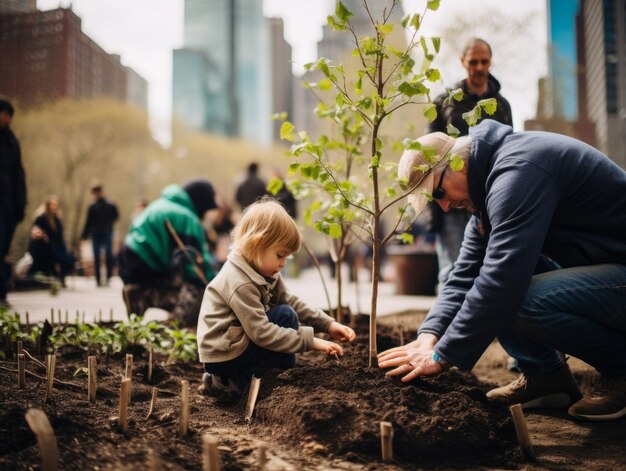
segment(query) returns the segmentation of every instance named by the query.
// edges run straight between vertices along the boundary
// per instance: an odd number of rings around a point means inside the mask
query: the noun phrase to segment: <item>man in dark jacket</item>
[[[17,224],[23,220],[26,203],[26,191],[25,176],[21,159],[21,152],[19,142],[9,127],[14,113],[14,109],[10,101],[4,98],[0,98],[0,305],[7,305],[6,298],[11,271],[11,267],[5,260],[9,250]]]
[[[196,325],[203,293],[207,283],[215,276],[213,259],[209,253],[205,232],[201,222],[206,212],[217,207],[214,190],[211,184],[202,178],[188,181],[183,187],[173,184],[165,188],[158,199],[154,201],[135,217],[119,253],[118,260],[120,276],[125,284],[124,297],[129,313],[143,314],[148,307],[157,307],[167,310],[184,326],[191,327]]]
[[[91,187],[91,192],[94,198],[94,202],[89,207],[86,221],[82,234],[82,239],[84,240],[91,236],[94,258],[94,270],[97,286],[102,286],[100,270],[101,264],[101,253],[104,249],[105,254],[106,274],[106,281],[103,285],[108,285],[111,277],[114,264],[114,260],[112,247],[113,239],[113,226],[119,216],[118,209],[116,205],[104,196],[102,183],[94,182]]]
[[[472,38],[466,44],[460,59],[463,66],[467,72],[467,77],[445,93],[437,97],[434,102],[437,106],[437,118],[429,125],[429,131],[449,133],[449,126],[456,128],[461,136],[468,135],[469,127],[462,115],[472,110],[480,100],[494,98],[497,103],[496,112],[491,116],[483,114],[483,118],[488,118],[512,126],[512,116],[510,104],[500,93],[500,82],[488,72],[491,65],[492,52],[490,45],[484,40],[477,38]],[[447,214],[442,211],[437,204],[433,203],[428,206],[430,221],[428,229],[436,235],[436,247],[439,265],[438,281],[440,289],[445,282],[459,253],[465,227],[469,219],[469,214],[462,211],[453,211]],[[463,98],[459,101],[448,99],[450,92],[459,89],[463,90]]]
[[[597,150],[572,138],[544,132],[513,132],[511,128],[489,119],[470,129],[470,135],[454,139],[440,133],[424,135],[419,142],[433,146],[443,159],[432,177],[424,179],[414,194],[430,192],[444,211],[460,207],[474,213],[467,226],[460,255],[440,295],[418,332],[417,340],[403,347],[382,353],[378,360],[381,368],[396,367],[389,375],[405,375],[402,381],[409,381],[420,375],[436,375],[451,365],[470,370],[495,336],[507,352],[517,360],[522,374],[514,383],[488,392],[489,398],[503,398],[526,407],[569,407],[570,415],[583,420],[613,420],[626,415],[626,172]],[[572,355],[593,366],[599,372],[597,394],[583,398],[559,351]],[[420,182],[422,152],[406,151],[400,161],[399,176],[413,182]],[[461,170],[451,171],[447,155],[458,154],[464,162]],[[421,199],[415,196],[411,201],[417,205]]]
[[[237,186],[235,198],[240,207],[241,211],[259,199],[268,194],[266,188],[266,184],[258,175],[258,165],[255,161],[249,164],[246,178]]]

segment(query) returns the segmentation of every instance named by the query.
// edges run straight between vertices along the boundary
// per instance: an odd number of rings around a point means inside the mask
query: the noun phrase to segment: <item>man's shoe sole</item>
[[[626,417],[626,407],[612,414],[594,415],[589,415],[577,413],[570,408],[567,413],[572,417],[579,420],[586,421],[593,421],[600,422],[617,420]]]
[[[573,402],[571,398],[568,394],[564,393],[556,393],[553,394],[537,398],[522,404],[522,409],[550,408],[564,408],[570,406]]]

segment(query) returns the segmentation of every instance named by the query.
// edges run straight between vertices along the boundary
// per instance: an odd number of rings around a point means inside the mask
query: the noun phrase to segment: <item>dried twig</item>
[[[36,363],[40,366],[45,369],[46,367],[44,363],[38,360],[31,355],[27,350],[23,349],[23,353],[30,359]]]
[[[84,389],[84,386],[73,383],[60,380],[54,377],[54,381],[62,385],[64,385],[74,387],[78,389]],[[25,370],[25,374],[26,373],[42,380],[46,380],[46,376],[41,376],[35,373],[28,370]],[[11,372],[18,372],[18,370],[16,369],[8,368],[0,366],[0,369],[3,370]]]

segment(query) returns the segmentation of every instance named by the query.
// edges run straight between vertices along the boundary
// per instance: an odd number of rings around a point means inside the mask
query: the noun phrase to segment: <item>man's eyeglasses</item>
[[[444,198],[446,193],[444,188],[443,190],[442,185],[442,183],[446,172],[447,166],[443,168],[440,179],[438,183],[438,185],[434,190],[432,194],[432,197],[436,200],[440,200]]]

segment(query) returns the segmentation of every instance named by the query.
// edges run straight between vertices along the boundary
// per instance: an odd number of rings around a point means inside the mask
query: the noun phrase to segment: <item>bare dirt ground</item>
[[[270,374],[262,381],[255,416],[249,424],[243,420],[245,399],[205,397],[196,391],[203,370],[197,362],[156,367],[152,384],[147,384],[145,356],[136,354],[128,431],[122,434],[111,417],[118,414],[120,384],[124,366],[122,358],[99,359],[97,403],[88,403],[85,377],[73,377],[76,368],[86,363],[82,355],[59,355],[56,377],[79,386],[56,385],[50,400],[45,402],[45,382],[28,375],[25,390],[17,390],[15,366],[10,360],[0,362],[0,470],[40,469],[39,447],[23,416],[31,406],[45,410],[57,437],[61,470],[130,470],[141,469],[202,470],[202,436],[209,431],[219,437],[222,470],[258,469],[259,449],[264,445],[268,454],[267,470],[363,470],[450,469],[607,470],[626,469],[626,421],[600,424],[573,422],[563,410],[527,414],[527,421],[537,461],[530,463],[521,459],[507,405],[486,401],[483,394],[493,384],[504,384],[517,376],[505,370],[506,355],[494,342],[471,374],[452,371],[437,378],[416,381],[407,386],[386,378],[380,370],[367,368],[367,340],[363,332],[339,362],[311,353],[301,355],[296,369]],[[380,328],[379,349],[389,348],[402,338],[409,340],[420,319],[410,315],[384,321],[393,325]],[[190,428],[187,437],[179,438],[180,380],[187,379],[191,386]],[[390,420],[394,427],[394,462],[384,464],[380,459],[379,421]],[[587,383],[589,367],[572,359],[572,368],[581,383]],[[147,418],[152,388],[160,389],[155,411]],[[26,368],[40,375],[46,374],[31,360]],[[400,335],[398,324],[405,326]]]

